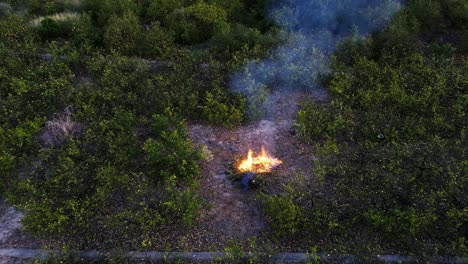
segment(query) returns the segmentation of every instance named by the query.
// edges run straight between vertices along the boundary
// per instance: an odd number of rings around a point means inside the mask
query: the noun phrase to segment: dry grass
[[[31,21],[31,24],[35,27],[36,27],[40,26],[42,21],[47,18],[49,18],[57,22],[64,22],[76,20],[80,20],[79,19],[81,15],[78,13],[74,12],[70,12],[66,11],[68,12],[57,13],[52,15],[46,16],[41,16],[36,18]]]
[[[82,126],[80,123],[73,121],[71,117],[72,113],[72,107],[68,107],[61,113],[54,113],[52,120],[46,122],[44,131],[40,138],[45,146],[60,146],[66,139],[71,137],[77,134],[82,131]]]

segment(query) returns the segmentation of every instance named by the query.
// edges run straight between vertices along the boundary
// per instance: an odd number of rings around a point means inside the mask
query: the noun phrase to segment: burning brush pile
[[[280,165],[282,161],[272,156],[262,146],[261,151],[258,155],[254,156],[252,149],[249,149],[247,157],[237,162],[236,166],[236,177],[234,177],[234,180],[240,180],[243,187],[243,192],[247,191],[249,184],[253,184],[254,186],[258,186],[254,179],[254,175],[261,175],[269,173]]]
[[[261,152],[258,156],[253,156],[253,152],[250,148],[246,158],[242,160],[238,163],[237,168],[240,173],[245,173],[249,172],[256,173],[267,173],[271,171],[281,164],[283,162],[279,159],[272,157],[268,152],[267,153],[262,145]]]

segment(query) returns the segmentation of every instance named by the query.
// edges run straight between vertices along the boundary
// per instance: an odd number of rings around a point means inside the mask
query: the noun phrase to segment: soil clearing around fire
[[[257,199],[258,192],[273,193],[282,192],[282,187],[300,175],[313,175],[312,168],[314,157],[310,147],[306,147],[295,135],[291,127],[294,118],[302,98],[313,97],[319,100],[325,100],[325,95],[319,92],[309,95],[298,92],[274,97],[277,111],[270,120],[263,120],[232,130],[201,125],[190,125],[190,137],[195,144],[206,146],[209,158],[202,163],[202,195],[208,202],[207,208],[203,210],[199,225],[191,232],[188,241],[201,243],[195,249],[202,249],[207,246],[214,243],[218,246],[226,246],[230,240],[241,240],[247,243],[248,238],[261,238],[267,229],[266,220],[261,211],[260,203]],[[233,164],[240,159],[246,157],[249,147],[258,153],[263,145],[274,156],[284,162],[270,174],[266,176],[261,175],[256,177],[269,177],[261,179],[263,184],[257,189],[250,189],[246,193],[242,193],[240,183],[229,178]]]

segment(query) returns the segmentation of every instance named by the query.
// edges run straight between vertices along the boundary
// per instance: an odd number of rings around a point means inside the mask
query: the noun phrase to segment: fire
[[[253,157],[253,152],[250,148],[248,152],[247,158],[241,161],[238,166],[238,170],[241,172],[245,172],[264,173],[270,171],[282,163],[282,161],[269,155],[265,150],[265,149],[262,145],[261,152],[258,156]]]

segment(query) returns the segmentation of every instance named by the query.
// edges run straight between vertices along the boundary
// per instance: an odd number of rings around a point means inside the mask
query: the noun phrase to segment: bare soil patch
[[[319,99],[325,99],[326,95],[318,92],[312,95],[299,92],[295,92],[286,95],[282,94],[273,97],[273,101],[275,112],[271,113],[268,120],[263,120],[232,130],[201,125],[191,125],[189,135],[194,143],[206,146],[214,159],[205,161],[202,165],[202,195],[210,205],[202,211],[201,218],[198,226],[191,230],[189,241],[196,241],[201,247],[196,246],[190,250],[206,250],[208,245],[225,246],[231,239],[245,241],[249,238],[261,239],[268,230],[266,220],[261,210],[261,205],[257,197],[259,191],[270,193],[281,193],[283,185],[295,179],[297,175],[311,175],[314,157],[310,147],[306,147],[295,135],[291,129],[291,125],[298,110],[301,100],[312,96]],[[258,153],[263,145],[273,155],[282,160],[283,164],[263,180],[264,185],[259,189],[250,189],[247,193],[242,193],[240,183],[229,180],[227,175],[234,162],[247,154],[248,149],[251,148]]]

